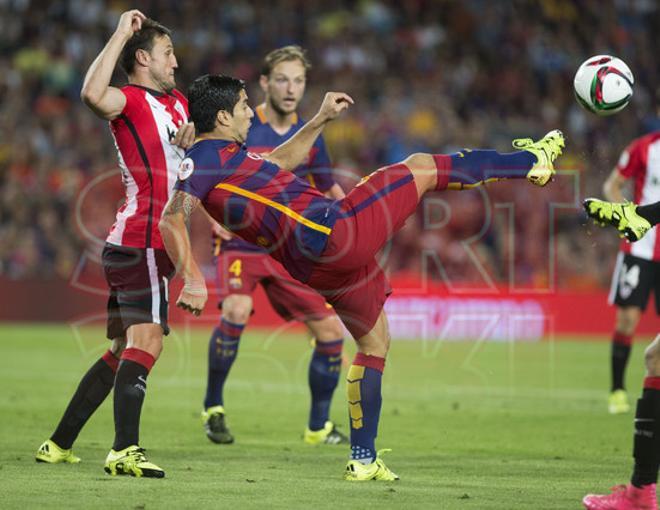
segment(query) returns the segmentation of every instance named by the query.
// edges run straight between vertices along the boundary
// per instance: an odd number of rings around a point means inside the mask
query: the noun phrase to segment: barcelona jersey
[[[296,114],[289,130],[283,134],[277,133],[267,121],[264,111],[264,105],[259,105],[255,110],[255,114],[248,134],[246,145],[252,153],[267,153],[288,140],[300,129],[304,126],[305,122]],[[308,181],[315,187],[325,194],[335,183],[332,174],[331,163],[323,137],[319,136],[312,147],[305,161],[293,171],[295,175]],[[252,251],[262,251],[262,249],[239,238],[234,237],[228,241],[221,241],[220,246],[221,251],[233,250]]]
[[[207,212],[218,222],[246,241],[260,247],[282,263],[292,276],[302,282],[307,281],[315,262],[324,250],[336,219],[335,202],[327,198],[308,182],[264,159],[258,154],[249,151],[246,147],[227,140],[208,139],[197,142],[187,152],[179,173],[179,180],[175,187],[200,199]]]

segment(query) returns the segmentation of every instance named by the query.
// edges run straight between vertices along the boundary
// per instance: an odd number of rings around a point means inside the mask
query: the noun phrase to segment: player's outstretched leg
[[[630,202],[622,203],[617,203],[604,201],[594,198],[586,198],[583,203],[584,208],[588,216],[595,220],[595,222],[602,226],[609,225],[613,226],[619,231],[621,236],[627,238],[630,242],[635,242],[642,238],[652,227],[660,222],[660,202],[643,206],[639,206]]]
[[[219,325],[214,329],[209,342],[207,387],[202,416],[202,420],[207,437],[216,444],[230,444],[234,442],[234,438],[227,426],[223,392],[226,380],[237,356],[241,335],[252,310],[252,299],[249,295],[236,294],[226,297],[222,304],[222,316]]]
[[[341,371],[342,360],[343,332],[341,324],[335,315],[321,319],[307,321],[306,324],[315,338],[314,350],[309,364],[308,377],[311,399],[309,421],[303,436],[304,442],[308,444],[343,444],[348,443],[348,438],[338,430],[336,426],[330,419],[330,408],[333,395],[338,384]]]
[[[647,349],[645,353],[645,359],[647,371],[642,397],[638,400],[634,426],[635,426],[633,454],[635,462],[634,469],[630,484],[615,487],[611,494],[603,495],[587,495],[583,500],[584,507],[590,510],[657,510],[656,487],[660,462],[660,334]]]
[[[526,139],[513,142],[523,150],[505,154],[492,150],[470,149],[454,154],[440,154],[414,153],[399,163],[378,169],[360,181],[339,204],[339,211],[329,244],[323,256],[331,267],[349,271],[363,268],[371,263],[378,252],[416,210],[420,199],[425,193],[435,191],[470,189],[490,181],[505,179],[526,178],[536,185],[545,185],[555,173],[553,163],[562,152],[565,142],[562,133],[555,129],[536,142]],[[318,290],[330,285],[331,275],[320,265],[307,283]]]
[[[433,175],[432,186],[422,177],[421,182],[427,182],[426,186],[420,189],[419,178],[429,173],[418,164],[405,162],[415,176],[419,191],[454,189],[469,189],[494,180],[525,178],[535,185],[545,186],[555,173],[554,162],[562,152],[565,145],[565,138],[560,130],[552,130],[541,139],[535,142],[531,139],[518,139],[513,141],[513,146],[520,151],[511,153],[500,153],[494,150],[466,149],[458,153],[449,155],[432,155],[433,161],[437,175]],[[432,166],[427,163],[422,165],[427,167]]]
[[[146,477],[163,478],[165,474],[163,470],[146,459],[143,449],[139,447],[139,428],[141,411],[147,388],[146,379],[162,349],[162,338],[163,330],[159,324],[144,323],[130,326],[127,331],[128,347],[123,351],[115,379],[114,400],[115,441],[105,461],[105,471],[112,475],[129,475],[137,477]]]
[[[357,340],[358,351],[347,375],[347,389],[350,425],[351,457],[347,464],[344,474],[344,479],[350,481],[382,480],[387,481],[396,481],[400,478],[386,466],[379,456],[388,450],[377,451],[375,446],[382,403],[381,387],[386,355],[389,348],[389,335],[386,316],[382,311],[373,329],[365,336]]]
[[[119,362],[118,358],[124,347],[125,343],[124,339],[115,339],[112,346],[88,371],[82,378],[53,435],[40,446],[35,456],[36,462],[53,463],[79,463],[80,458],[72,454],[72,446],[85,424],[111,391]]]

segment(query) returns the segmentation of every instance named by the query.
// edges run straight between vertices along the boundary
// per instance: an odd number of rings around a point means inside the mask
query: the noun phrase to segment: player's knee
[[[660,375],[660,335],[658,335],[654,341],[646,348],[645,353],[645,363],[648,376],[659,377]]]
[[[318,342],[329,342],[338,340],[344,337],[344,332],[341,324],[337,317],[331,316],[333,317],[328,317],[318,322],[315,326],[312,331]]]
[[[162,352],[163,344],[163,331],[161,326],[157,324],[140,324],[129,327],[127,331],[127,340],[126,347],[138,349],[147,352],[157,360]]]
[[[617,331],[626,335],[632,335],[635,331],[641,315],[641,310],[636,307],[626,307],[624,308],[619,308],[616,317],[616,327]]]
[[[235,295],[233,296],[229,296],[223,301],[222,308],[222,316],[225,320],[234,324],[238,324],[242,325],[246,324],[252,311],[252,300],[247,296]]]

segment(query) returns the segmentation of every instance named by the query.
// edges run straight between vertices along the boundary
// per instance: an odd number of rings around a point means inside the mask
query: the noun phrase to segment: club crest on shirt
[[[187,179],[192,173],[194,169],[194,161],[190,158],[185,158],[181,163],[178,170],[178,178],[182,181]]]

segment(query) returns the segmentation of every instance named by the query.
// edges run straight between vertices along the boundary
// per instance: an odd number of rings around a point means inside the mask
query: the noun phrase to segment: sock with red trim
[[[82,378],[59,423],[50,439],[63,449],[70,449],[87,421],[106,398],[113,387],[115,374],[119,362],[109,349],[101,358],[96,361]]]
[[[532,167],[537,161],[537,157],[527,151],[523,151],[508,153],[499,153],[494,150],[466,149],[461,152],[449,155],[432,155],[439,175],[435,190],[445,190],[450,183],[466,186],[482,183],[490,179],[508,179],[525,178]]]
[[[614,391],[625,388],[624,380],[625,376],[625,373],[631,350],[632,335],[625,335],[619,332],[615,332],[612,339],[611,348],[611,367],[612,383],[611,390]]]
[[[214,330],[209,342],[207,388],[204,403],[204,409],[224,404],[223,393],[224,386],[230,370],[236,358],[241,335],[245,325],[232,323],[222,318],[220,324]]]
[[[382,403],[381,390],[382,375],[384,368],[385,358],[357,353],[347,375],[347,390],[349,407],[351,450],[351,458],[366,464],[373,462],[376,457],[375,440],[377,435],[380,412]]]
[[[341,358],[343,339],[330,342],[321,342],[317,340],[313,354],[309,364],[308,379],[311,396],[311,404],[308,428],[313,431],[322,429],[329,418],[330,407],[333,394],[338,384],[341,367]]]
[[[657,483],[658,475],[658,470],[660,466],[660,377],[645,377],[642,397],[638,400],[635,421],[634,443],[633,454],[635,461],[634,470],[631,481],[633,485],[639,488],[643,486]]]
[[[156,359],[148,352],[135,348],[127,348],[123,352],[115,380],[114,404],[115,438],[113,449],[117,451],[122,450],[130,446],[139,444],[139,429],[140,415],[146,392],[146,379]]]

